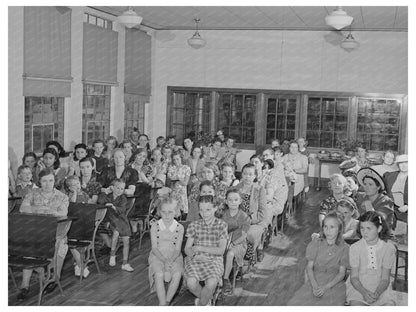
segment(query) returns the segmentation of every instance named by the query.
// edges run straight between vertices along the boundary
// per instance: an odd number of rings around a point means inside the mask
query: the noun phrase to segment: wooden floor
[[[310,240],[311,233],[318,231],[318,224],[319,202],[328,195],[328,190],[324,188],[319,192],[310,190],[306,201],[286,227],[283,236],[277,236],[266,250],[264,260],[256,265],[252,273],[245,276],[238,284],[233,296],[226,296],[222,302],[223,305],[232,306],[253,306],[257,305],[276,306],[286,305],[293,294],[304,282],[305,254],[306,247]],[[150,238],[146,235],[142,247],[138,251],[138,243],[133,243],[130,263],[136,270],[131,273],[121,271],[121,254],[117,258],[117,267],[108,267],[108,256],[102,256],[99,260],[102,274],[97,274],[94,265],[89,266],[91,273],[89,277],[81,282],[73,274],[72,257],[69,252],[64,267],[61,283],[65,294],[60,296],[57,288],[53,293],[45,295],[42,305],[67,305],[82,306],[97,305],[150,306],[158,304],[156,294],[149,291],[147,258],[150,250]],[[18,302],[16,298],[17,292],[9,277],[9,305],[36,305],[37,299],[38,284],[36,284],[36,275],[35,273],[31,283],[30,296],[26,301]],[[183,291],[173,300],[173,305],[193,305],[194,297],[187,291]],[[401,292],[395,292],[400,305],[407,305],[407,293]]]

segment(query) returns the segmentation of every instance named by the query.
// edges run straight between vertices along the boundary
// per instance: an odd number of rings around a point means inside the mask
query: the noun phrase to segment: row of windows
[[[93,15],[92,15],[88,13],[84,13],[84,21],[85,23],[95,25],[99,27],[105,28],[111,30],[113,29],[113,22],[109,20]]]
[[[64,142],[64,97],[25,97],[25,119],[24,144],[25,152],[33,151],[40,154],[48,141],[53,140]],[[83,95],[82,122],[82,137],[81,141],[90,146],[95,139],[106,139],[110,134],[110,120],[111,86],[84,84]],[[138,128],[140,132],[144,130],[144,100],[139,101],[136,95],[127,96],[125,107],[125,124],[124,133],[127,135],[134,128]]]
[[[195,133],[213,133],[220,129],[227,135],[232,136],[236,142],[248,148],[271,143],[274,138],[281,140],[302,136],[307,138],[310,147],[321,148],[340,148],[340,142],[355,141],[360,143],[370,150],[380,151],[389,149],[400,151],[401,125],[401,112],[402,100],[398,98],[380,97],[369,97],[339,94],[340,95],[328,94],[316,95],[316,92],[299,92],[291,94],[287,92],[264,92],[260,90],[253,92],[248,92],[233,90],[195,90],[195,88],[180,88],[170,87],[168,91],[169,95],[167,129],[180,141],[188,136],[194,137]]]

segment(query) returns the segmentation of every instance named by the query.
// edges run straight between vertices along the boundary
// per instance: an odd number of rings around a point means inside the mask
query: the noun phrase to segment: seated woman
[[[63,182],[67,174],[66,169],[60,167],[60,160],[58,154],[54,148],[50,147],[51,148],[46,148],[43,152],[43,157],[42,159],[38,161],[37,170],[36,176],[37,176],[35,180],[40,180],[39,176],[39,172],[44,169],[46,168],[50,168],[54,170],[55,182],[55,187],[60,190],[63,186]]]
[[[394,211],[396,219],[407,224],[408,199],[408,155],[400,155],[396,157],[396,162],[399,168],[399,171],[393,172],[386,172],[384,176],[384,180],[386,183],[386,188],[387,194],[394,202]],[[393,229],[397,228],[395,222],[393,225]]]
[[[388,150],[384,152],[382,159],[383,159],[383,163],[379,165],[376,165],[369,167],[374,170],[375,170],[382,178],[385,173],[390,172],[395,172],[399,171],[399,170],[398,166],[396,161],[395,163],[395,155],[393,151],[392,150]]]
[[[239,191],[242,199],[241,209],[248,214],[251,220],[251,223],[247,239],[251,246],[249,249],[251,254],[250,258],[251,258],[250,262],[254,263],[256,259],[254,259],[254,251],[257,250],[257,261],[261,261],[263,257],[263,247],[260,243],[262,234],[267,227],[269,218],[268,219],[267,207],[266,190],[261,185],[254,181],[256,177],[255,169],[254,165],[249,163],[243,166],[242,171],[242,180],[235,188]]]
[[[167,166],[168,166],[166,162],[163,162],[162,151],[161,153],[161,148],[157,147],[152,150],[152,152],[150,161],[150,165],[152,169],[151,177],[152,175],[152,180],[155,181],[156,177],[161,177],[163,174],[164,178],[164,181],[166,181]],[[152,186],[155,187],[154,183]]]
[[[174,218],[178,211],[177,202],[169,197],[164,197],[157,209],[161,219],[152,224],[150,234],[152,248],[148,258],[149,264],[149,279],[151,292],[156,291],[160,306],[169,305],[178,288],[183,271],[183,259],[181,249],[184,232],[183,226],[177,222]],[[168,290],[165,289],[165,282],[169,283]]]
[[[367,158],[367,151],[365,148],[361,147],[357,147],[356,152],[356,156],[353,157],[353,159],[357,161],[357,166],[360,168],[365,168],[369,167],[369,162]]]
[[[80,176],[81,190],[86,193],[89,197],[88,203],[96,204],[98,196],[101,192],[102,186],[104,182],[100,175],[98,175],[95,169],[95,164],[93,158],[89,157],[85,157],[79,161],[80,171]]]
[[[306,275],[305,282],[301,288],[297,290],[293,297],[289,300],[288,305],[293,306],[325,306],[334,305],[343,306],[345,301],[345,295],[346,287],[344,281],[346,270],[349,266],[349,246],[344,241],[342,237],[343,229],[343,221],[334,213],[330,213],[324,217],[320,239],[312,240],[308,245],[306,251],[306,258],[308,261],[306,269]]]
[[[186,231],[187,240],[184,253],[188,256],[185,259],[185,271],[184,275],[187,287],[196,296],[195,305],[209,305],[217,285],[221,281],[224,271],[223,257],[226,247],[228,237],[227,230],[227,223],[215,217],[215,213],[217,208],[214,204],[214,196],[210,195],[206,195],[199,198],[199,208],[202,219],[190,223]],[[199,283],[200,281],[206,281],[203,288]]]
[[[70,159],[69,164],[68,176],[77,175],[78,177],[80,176],[80,172],[79,163],[80,159],[87,157],[88,154],[87,147],[84,143],[80,143],[74,146],[74,154],[72,158]]]
[[[105,170],[105,174],[103,174],[103,187],[102,191],[108,194],[112,191],[111,183],[116,179],[123,179],[126,184],[125,195],[134,195],[136,187],[136,183],[138,179],[138,172],[134,169],[126,165],[126,156],[123,150],[117,147],[113,152],[113,166],[109,167]]]
[[[125,189],[126,183],[121,179],[115,179],[112,183],[112,192],[108,194],[104,193],[99,194],[98,204],[104,204],[108,207],[107,214],[112,232],[111,241],[107,233],[100,233],[104,240],[104,241],[111,249],[109,264],[111,266],[116,266],[116,247],[119,237],[121,237],[123,244],[123,260],[121,268],[122,270],[130,272],[135,271],[128,262],[130,237],[131,233],[130,225],[126,215],[127,205],[127,198],[125,194]]]
[[[202,180],[202,172],[205,165],[204,157],[202,148],[199,146],[193,146],[191,153],[191,157],[187,159],[186,163],[191,169],[191,174],[189,182],[189,186],[192,190],[192,186],[200,180]]]
[[[347,179],[342,175],[337,173],[330,176],[330,182],[328,183],[328,187],[331,193],[331,195],[322,201],[320,205],[319,220],[320,226],[322,226],[322,222],[326,215],[331,212],[335,211],[337,202],[346,197],[345,193],[345,189],[347,184]]]
[[[304,182],[305,180],[304,175],[308,170],[308,158],[304,155],[299,152],[299,146],[297,142],[294,141],[290,143],[289,153],[283,156],[283,163],[290,168],[296,173],[296,179],[294,185],[294,196],[297,196],[304,188]]]
[[[58,217],[67,217],[69,201],[67,196],[55,188],[55,179],[54,170],[51,168],[45,168],[39,172],[39,176],[40,188],[35,188],[25,196],[20,207],[20,212],[34,214],[46,214]],[[60,276],[63,264],[68,248],[66,237],[56,237],[56,245],[58,249],[57,254],[57,274]],[[30,279],[33,271],[24,269],[23,272],[21,291],[18,295],[18,300],[23,300],[27,297]],[[57,286],[52,282],[45,291],[51,291]]]
[[[369,168],[362,168],[357,174],[357,178],[359,182],[364,188],[364,192],[359,192],[357,198],[357,205],[360,215],[361,215],[368,211],[376,211],[380,213],[385,219],[390,230],[392,229],[394,222],[394,203],[392,199],[383,193],[385,189],[385,185],[383,179],[373,170]]]
[[[184,220],[188,212],[188,208],[187,187],[191,172],[191,169],[186,165],[182,164],[182,157],[180,151],[175,151],[172,155],[172,161],[168,168],[167,173],[167,177],[172,181],[171,186],[172,191],[171,196],[177,200],[178,206]]]

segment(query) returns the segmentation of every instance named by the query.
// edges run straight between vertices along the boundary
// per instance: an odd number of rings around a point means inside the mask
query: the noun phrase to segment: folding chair
[[[56,237],[65,237],[71,225],[72,220],[66,218],[61,220],[53,216],[46,215],[22,214],[10,214],[8,222],[9,229],[8,244],[8,252],[9,256],[8,261],[9,270],[14,286],[19,290],[13,274],[12,268],[16,268],[20,270],[27,269],[35,270],[38,274],[39,282],[38,306],[41,304],[43,291],[50,283],[56,282],[62,295],[64,293],[60,284],[60,275],[57,269],[57,258],[58,246],[56,243]]]
[[[70,202],[68,210],[68,216],[74,219],[72,226],[68,234],[68,245],[70,249],[75,249],[80,253],[81,261],[81,267],[80,282],[82,281],[84,269],[90,262],[94,262],[98,272],[100,275],[100,270],[95,252],[95,240],[98,227],[106,215],[107,207],[95,204],[71,203]]]

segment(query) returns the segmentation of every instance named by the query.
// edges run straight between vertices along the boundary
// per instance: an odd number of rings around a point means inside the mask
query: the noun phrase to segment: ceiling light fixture
[[[187,40],[188,43],[192,48],[197,49],[198,49],[205,46],[206,42],[200,35],[198,29],[198,24],[200,21],[200,19],[198,18],[194,18],[194,20],[196,24],[196,30],[193,36]]]
[[[122,15],[118,16],[117,20],[119,24],[120,24],[128,28],[131,28],[141,24],[143,18],[136,13],[132,8],[133,7],[128,7],[128,10],[124,12],[123,13]]]
[[[351,51],[355,49],[359,46],[359,43],[355,40],[350,31],[350,32],[347,36],[341,43],[341,47],[346,50],[349,51]]]
[[[339,6],[330,14],[325,17],[325,21],[327,25],[339,30],[348,26],[351,25],[352,21],[353,21],[353,17],[349,16],[342,8],[343,7]]]

